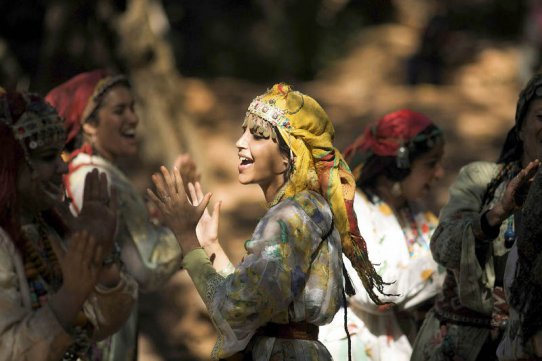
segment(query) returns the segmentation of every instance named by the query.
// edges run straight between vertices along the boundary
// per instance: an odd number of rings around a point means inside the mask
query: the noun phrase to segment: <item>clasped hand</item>
[[[73,231],[87,230],[89,233],[102,247],[104,256],[109,255],[113,250],[114,243],[117,225],[117,201],[115,189],[111,187],[111,196],[109,193],[108,181],[105,173],[101,173],[94,169],[86,175],[84,188],[82,209],[79,214],[75,219],[73,223]]]
[[[74,216],[71,212],[66,202],[58,203],[53,211],[54,214],[64,222],[68,232],[72,234],[85,231],[101,246],[103,253],[103,258],[112,252],[113,248],[117,225],[117,201],[115,189],[113,187],[110,195],[109,190],[108,181],[105,173],[100,173],[98,169],[94,169],[85,176],[82,208],[78,216]]]
[[[156,189],[156,193],[150,189],[146,189],[150,199],[154,203],[161,213],[163,221],[167,227],[171,229],[175,235],[184,254],[196,248],[200,247],[196,234],[196,227],[205,211],[211,197],[211,193],[208,193],[198,201],[192,203],[186,192],[182,176],[176,167],[171,173],[166,167],[162,166],[160,169],[161,173],[157,173],[153,174],[152,179]]]

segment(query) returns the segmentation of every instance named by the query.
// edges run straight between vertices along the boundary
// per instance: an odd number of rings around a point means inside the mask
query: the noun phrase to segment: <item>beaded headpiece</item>
[[[292,127],[290,120],[287,116],[287,114],[295,114],[295,112],[290,112],[279,108],[274,105],[275,103],[274,101],[266,102],[262,101],[262,97],[260,96],[253,100],[249,106],[247,112],[247,116],[251,113],[265,120],[274,126],[289,130],[293,128]],[[298,111],[300,110],[303,105],[301,105]]]
[[[26,156],[28,156],[28,152],[42,146],[50,144],[64,144],[65,132],[62,119],[58,115],[55,109],[39,96],[31,93],[6,93],[0,95],[0,121],[11,128],[15,139],[21,144]]]

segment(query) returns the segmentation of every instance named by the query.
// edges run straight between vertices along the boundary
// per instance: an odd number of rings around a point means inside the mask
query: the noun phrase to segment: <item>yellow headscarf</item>
[[[312,189],[311,184],[315,174],[318,180],[320,193],[326,198],[332,210],[335,225],[341,236],[343,252],[349,258],[361,279],[371,299],[378,304],[383,304],[373,290],[376,288],[382,295],[384,283],[369,260],[364,239],[360,235],[355,214],[353,210],[353,202],[355,191],[355,180],[341,153],[333,146],[334,128],[325,111],[313,98],[292,89],[290,85],[282,83],[275,85],[264,94],[254,99],[249,106],[247,114],[252,114],[268,122],[276,128],[295,156],[294,170],[283,189],[285,197],[290,197],[306,189]],[[347,283],[346,292],[353,295],[354,291]]]

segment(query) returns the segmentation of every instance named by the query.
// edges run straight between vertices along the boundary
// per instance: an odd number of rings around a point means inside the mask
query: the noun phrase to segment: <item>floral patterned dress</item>
[[[391,360],[396,361],[409,360],[417,328],[416,307],[429,300],[439,292],[445,271],[434,262],[429,247],[429,240],[438,222],[433,213],[424,210],[412,204],[399,211],[397,217],[388,205],[376,196],[372,196],[370,200],[365,194],[358,191],[354,200],[354,207],[359,223],[360,231],[367,243],[368,255],[385,282],[395,282],[385,288],[386,293],[399,295],[388,299],[397,304],[391,308],[379,307],[372,302],[365,291],[359,278],[345,257],[344,261],[357,293],[348,299],[347,326],[352,339],[352,356],[354,360]],[[340,310],[331,324],[320,328],[320,339],[329,349],[335,360],[348,360],[348,345],[344,325],[344,313]]]
[[[255,335],[258,329],[270,322],[281,324],[293,322],[306,322],[315,325],[322,325],[330,322],[342,303],[342,268],[340,235],[333,225],[330,207],[322,196],[312,191],[303,191],[291,198],[286,199],[271,208],[259,222],[251,238],[245,245],[247,253],[242,262],[226,277],[217,273],[202,249],[190,251],[184,258],[183,266],[188,271],[207,307],[211,318],[218,332],[218,339],[213,352],[213,359],[225,358],[250,346],[253,359],[258,361],[277,360],[332,360],[326,348],[318,341],[295,339],[286,339]]]

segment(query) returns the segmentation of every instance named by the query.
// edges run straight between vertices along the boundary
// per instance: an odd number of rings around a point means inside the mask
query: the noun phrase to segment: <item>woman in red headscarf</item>
[[[442,131],[424,115],[410,110],[404,109],[386,115],[365,129],[364,133],[345,150],[345,157],[356,177],[357,189],[354,205],[361,232],[367,243],[367,248],[373,263],[377,264],[377,271],[386,281],[396,281],[385,288],[386,293],[398,295],[390,299],[396,304],[391,307],[380,307],[372,303],[366,292],[361,291],[349,299],[348,328],[352,338],[353,360],[373,360],[408,361],[410,357],[419,322],[419,311],[424,309],[440,289],[442,274],[433,260],[429,247],[429,240],[437,224],[437,219],[420,201],[443,174],[441,163],[444,150]],[[344,321],[340,311],[332,323],[321,328],[321,339],[336,360],[346,359],[348,346],[347,336],[341,326]],[[360,290],[361,281],[354,276],[354,285]],[[345,265],[349,268],[349,263],[345,258]]]
[[[124,75],[114,75],[102,70],[97,70],[80,74],[51,90],[46,98],[59,112],[64,119],[68,135],[67,148],[72,151],[69,157],[69,171],[65,178],[66,189],[72,200],[72,211],[77,214],[80,210],[84,185],[83,180],[92,169],[97,168],[106,174],[119,199],[119,229],[115,240],[117,248],[106,258],[108,262],[115,263],[121,262],[138,283],[141,290],[147,291],[159,288],[180,268],[181,254],[177,241],[168,228],[156,226],[152,223],[144,200],[130,181],[117,165],[119,158],[136,154],[137,150],[136,130],[139,122],[135,109],[135,100],[129,80]],[[137,307],[134,307],[131,317],[118,332],[100,343],[94,348],[93,361],[135,360],[137,356]]]

